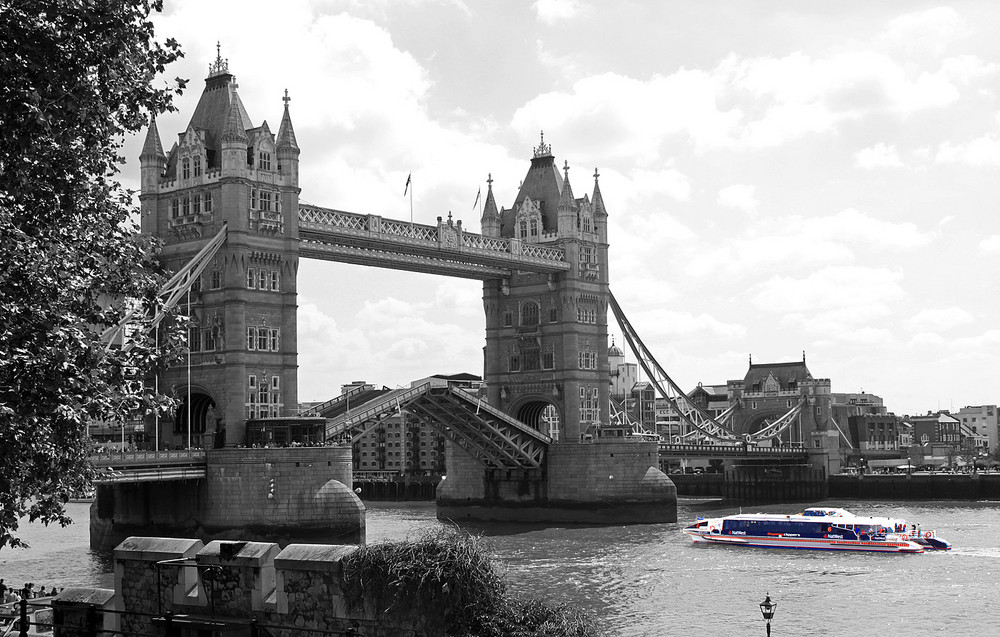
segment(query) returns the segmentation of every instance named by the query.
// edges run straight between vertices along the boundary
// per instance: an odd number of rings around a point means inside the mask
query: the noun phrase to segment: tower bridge
[[[452,517],[578,521],[675,521],[675,486],[658,469],[657,444],[641,438],[594,443],[591,433],[610,419],[607,313],[610,303],[606,209],[595,169],[592,193],[577,197],[570,182],[568,161],[559,167],[544,137],[533,150],[529,167],[511,207],[497,207],[490,177],[478,233],[470,232],[450,216],[427,225],[301,203],[299,175],[300,150],[293,127],[287,92],[277,134],[264,121],[255,126],[240,97],[227,61],[218,57],[210,67],[204,90],[185,130],[165,153],[155,121],[151,121],[141,153],[141,230],[162,239],[161,261],[168,270],[187,273],[185,294],[171,295],[192,320],[189,337],[190,364],[165,371],[157,380],[160,387],[175,387],[184,400],[171,422],[160,423],[158,445],[167,447],[223,433],[229,446],[246,443],[246,421],[293,416],[298,406],[297,271],[301,257],[483,280],[485,401],[450,387],[426,386],[373,398],[363,417],[345,412],[327,422],[326,438],[357,434],[392,410],[406,409],[446,435],[448,476],[438,491],[439,514]],[[324,484],[324,498],[347,498],[336,485]],[[273,478],[267,498],[276,498]],[[188,265],[197,256],[198,270]]]

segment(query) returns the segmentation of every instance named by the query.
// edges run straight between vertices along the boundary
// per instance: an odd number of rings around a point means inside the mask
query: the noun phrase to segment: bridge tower
[[[530,166],[511,208],[497,210],[490,180],[482,217],[483,235],[510,239],[516,247],[538,244],[560,247],[573,268],[561,274],[543,274],[515,271],[510,278],[485,280],[483,296],[486,319],[485,375],[490,403],[550,436],[558,443],[576,443],[595,436],[599,423],[609,423],[609,389],[610,375],[607,352],[608,263],[607,216],[595,169],[593,197],[575,198],[570,182],[568,161],[559,169],[544,136],[534,151]]]
[[[160,258],[167,271],[179,271],[226,223],[229,237],[181,307],[194,319],[189,336],[190,363],[172,368],[157,378],[160,391],[173,389],[183,401],[172,421],[160,422],[160,446],[210,446],[224,436],[229,444],[244,442],[244,419],[292,414],[297,406],[296,280],[299,256],[298,207],[299,150],[290,118],[287,91],[277,137],[265,122],[255,127],[237,92],[238,84],[219,54],[209,69],[202,94],[189,123],[165,155],[155,121],[151,121],[141,156],[141,230],[159,238],[164,245]]]

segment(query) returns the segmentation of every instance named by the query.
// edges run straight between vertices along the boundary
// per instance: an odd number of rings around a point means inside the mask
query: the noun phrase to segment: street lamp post
[[[765,599],[759,606],[763,617],[767,622],[766,628],[768,637],[770,637],[771,631],[771,621],[776,611],[777,603],[771,601],[768,593]]]

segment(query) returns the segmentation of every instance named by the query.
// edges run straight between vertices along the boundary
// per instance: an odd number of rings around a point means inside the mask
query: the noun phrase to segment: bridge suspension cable
[[[224,222],[222,229],[204,245],[200,251],[165,283],[159,291],[158,296],[165,297],[162,305],[151,318],[137,317],[135,308],[130,308],[118,324],[108,329],[101,335],[105,343],[105,351],[109,351],[119,339],[123,339],[122,351],[129,351],[135,341],[125,338],[130,332],[144,335],[155,329],[167,314],[173,310],[214,257],[227,238],[228,226]]]
[[[727,442],[755,442],[781,434],[799,417],[806,400],[805,395],[787,412],[774,421],[767,424],[756,432],[742,436],[737,435],[729,425],[738,403],[732,405],[718,417],[714,418],[701,407],[689,400],[686,395],[659,364],[645,345],[625,315],[614,296],[609,291],[609,299],[612,310],[625,338],[640,364],[659,394],[671,404],[683,421],[689,425],[689,431],[679,439],[698,438]]]
[[[614,296],[609,291],[609,299],[613,312],[625,339],[648,377],[662,398],[670,403],[681,418],[690,428],[711,439],[722,441],[736,441],[738,438],[734,432],[713,418],[704,409],[688,400],[686,395],[659,364],[645,345],[621,309]]]

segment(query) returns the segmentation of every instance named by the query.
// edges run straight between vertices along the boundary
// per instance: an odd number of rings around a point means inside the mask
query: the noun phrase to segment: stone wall
[[[286,544],[297,541],[363,542],[365,538],[365,507],[352,489],[351,449],[347,447],[295,447],[262,449],[232,448],[207,451],[206,479],[194,480],[108,484],[99,487],[96,501],[91,507],[91,547],[100,550],[110,550],[127,537],[134,535],[199,537],[204,540],[245,538]]]
[[[421,609],[421,617],[378,609],[348,610],[341,572],[342,560],[358,548],[352,545],[290,544],[282,550],[274,543],[214,541],[206,545],[202,541],[136,537],[127,539],[114,551],[116,608],[119,613],[121,629],[137,634],[166,634],[168,625],[188,631],[211,629],[237,635],[253,621],[261,633],[281,637],[308,634],[308,629],[384,637],[412,637],[436,633],[428,622],[444,616],[444,609]]]
[[[448,475],[437,487],[438,517],[448,519],[508,520],[571,523],[651,523],[676,521],[676,488],[667,476],[658,469],[658,449],[656,443],[632,441],[596,441],[592,443],[565,443],[549,445],[545,469],[537,471],[488,470],[467,453],[450,444],[447,457]]]

